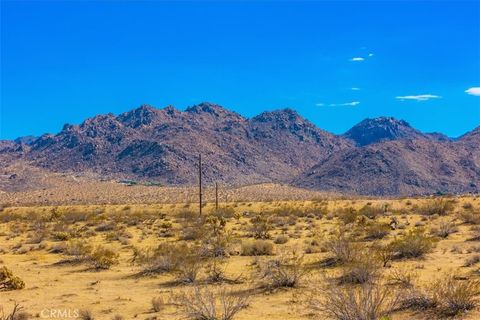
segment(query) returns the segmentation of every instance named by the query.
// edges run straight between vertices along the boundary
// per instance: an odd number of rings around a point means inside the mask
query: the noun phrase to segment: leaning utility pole
[[[201,154],[199,154],[199,214],[201,217],[202,213],[202,167]]]
[[[216,181],[215,186],[215,206],[217,212],[218,210],[218,184]]]

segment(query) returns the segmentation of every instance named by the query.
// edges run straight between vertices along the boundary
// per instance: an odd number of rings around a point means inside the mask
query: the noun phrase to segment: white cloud
[[[420,95],[416,95],[398,96],[394,98],[404,101],[405,100],[426,101],[432,99],[436,99],[441,98],[441,96],[430,94],[422,94]]]
[[[352,87],[351,90],[354,91],[358,91],[361,89],[357,87]]]
[[[350,59],[350,61],[355,61],[353,62],[358,61],[362,61],[366,60],[362,57],[353,57],[355,58]]]
[[[465,93],[469,94],[470,95],[476,96],[480,96],[480,87],[472,87],[470,88],[466,90],[465,89]]]
[[[369,53],[368,56],[369,57],[373,57],[375,55],[373,53]]]
[[[354,102],[350,102],[341,104],[343,106],[356,106],[361,103],[358,101],[352,101]]]
[[[342,106],[356,106],[361,103],[358,101],[351,101],[353,102],[341,103],[331,103],[327,105],[323,103],[317,103],[316,106],[327,106],[331,107]]]

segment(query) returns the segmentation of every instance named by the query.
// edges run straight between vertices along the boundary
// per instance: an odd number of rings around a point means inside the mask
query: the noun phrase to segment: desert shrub
[[[236,216],[235,211],[232,207],[219,207],[219,208],[213,211],[212,214],[212,215],[218,217],[216,218],[221,218],[226,219],[233,218]]]
[[[172,300],[176,302],[179,307],[180,311],[184,314],[186,318],[194,320],[232,320],[240,311],[248,306],[249,298],[245,295],[238,295],[228,291],[223,287],[214,291],[206,286],[202,288],[198,286],[196,286],[189,290],[186,290],[173,296]]]
[[[419,214],[431,216],[434,215],[444,216],[449,214],[453,211],[454,207],[454,203],[452,200],[448,200],[440,198],[429,201],[423,205],[416,208],[416,210]]]
[[[416,311],[422,311],[434,308],[436,307],[436,302],[432,298],[426,291],[413,287],[409,288],[405,288],[408,290],[403,290],[400,295],[399,304],[399,309],[403,310],[404,309],[408,309]]]
[[[315,297],[311,299],[309,304],[313,310],[318,311],[332,319],[341,320],[366,320],[389,319],[389,316],[396,307],[398,303],[396,296],[391,287],[385,285],[380,283],[371,282],[367,282],[359,286],[348,286],[326,285],[320,295],[322,298]]]
[[[441,238],[447,238],[449,235],[458,231],[458,229],[454,222],[450,221],[440,221],[437,227],[431,228],[431,229],[430,233]]]
[[[97,246],[99,247],[95,248],[87,258],[89,263],[96,269],[108,269],[112,266],[118,264],[118,260],[119,256],[116,252],[111,249],[101,246]]]
[[[389,234],[391,229],[389,225],[385,223],[383,223],[371,222],[366,225],[365,230],[365,239],[368,240],[373,240],[382,239]]]
[[[188,246],[183,243],[178,245],[171,243],[162,243],[154,249],[147,249],[143,250],[136,248],[133,249],[133,253],[132,262],[144,266],[143,273],[150,273],[169,272],[175,270],[180,262],[181,256],[188,252]]]
[[[475,265],[480,262],[480,255],[477,254],[467,259],[464,265],[466,267],[470,267]]]
[[[298,254],[296,250],[288,253],[283,253],[279,256],[273,259],[258,262],[256,266],[256,275],[260,280],[262,286],[271,289],[282,287],[297,287],[307,273],[303,263],[303,255]]]
[[[351,207],[347,207],[349,208],[345,208],[339,209],[336,213],[337,217],[345,224],[350,224],[355,222],[358,216],[358,215],[357,211],[353,208]]]
[[[206,269],[207,279],[208,282],[216,283],[223,282],[223,281],[228,280],[225,276],[225,271],[226,263],[225,259],[221,258],[211,258],[206,265]]]
[[[269,217],[268,217],[264,214],[258,214],[250,219],[250,233],[251,231],[253,237],[257,239],[269,239],[270,237],[269,232],[272,228]]]
[[[195,282],[204,262],[197,249],[190,249],[185,256],[180,257],[180,261],[177,267],[174,271],[176,272],[177,276],[177,280],[184,283],[191,283]]]
[[[69,232],[61,231],[57,231],[59,232],[54,232],[52,237],[53,237],[54,240],[59,241],[66,241],[70,239],[71,238],[71,234]]]
[[[388,283],[392,285],[396,285],[401,287],[404,288],[413,288],[415,282],[418,277],[418,275],[413,269],[399,268],[394,268],[396,269],[391,269],[390,272],[387,277]]]
[[[81,309],[83,310],[79,310],[79,315],[78,317],[83,320],[94,320],[95,318],[91,310],[85,309]]]
[[[329,264],[343,264],[348,263],[354,261],[358,253],[360,252],[358,244],[354,243],[346,236],[342,232],[338,232],[330,238],[323,243],[323,247],[333,256],[327,261],[330,261]]]
[[[71,262],[80,262],[86,260],[90,255],[92,251],[92,246],[80,240],[70,240],[66,245],[64,249],[63,249],[65,254],[73,257]]]
[[[24,281],[20,278],[14,275],[11,270],[5,266],[0,269],[0,291],[4,291],[17,290],[24,289],[25,285]]]
[[[209,215],[206,219],[204,226],[204,230],[205,229],[203,238],[201,240],[201,254],[208,257],[215,257],[228,256],[228,252],[230,248],[232,240],[232,233],[225,231],[226,221],[223,217],[218,217],[213,215]]]
[[[395,258],[395,252],[393,247],[392,244],[387,244],[375,243],[371,248],[372,258],[375,259],[380,262],[383,267],[387,267],[391,261]]]
[[[272,255],[273,251],[273,244],[266,240],[254,240],[252,241],[242,241],[241,248],[241,255],[244,256],[255,256],[268,255]]]
[[[287,235],[279,235],[274,239],[274,243],[277,244],[284,244],[288,242],[289,238]]]
[[[0,320],[27,320],[28,318],[28,313],[26,313],[21,310],[25,309],[17,303],[15,301],[14,304],[12,311],[5,314],[5,311],[1,305],[0,306]]]
[[[160,312],[164,307],[164,300],[160,297],[153,297],[151,301],[153,311],[158,312]]]
[[[342,269],[342,273],[339,279],[339,284],[361,284],[374,281],[379,275],[379,264],[376,260],[371,258],[369,251],[364,253],[360,254],[353,260],[343,265]]]
[[[409,232],[401,238],[395,240],[391,243],[391,247],[395,254],[395,258],[419,258],[432,251],[435,244],[434,240],[430,237],[425,235],[423,231],[419,229],[414,230]]]
[[[364,205],[358,212],[358,214],[361,215],[365,216],[371,219],[373,219],[380,215],[383,215],[384,211],[383,208],[379,207],[375,207],[370,205]]]
[[[480,281],[475,279],[463,280],[457,280],[452,274],[447,274],[447,275],[439,279],[432,285],[431,290],[434,302],[436,300],[437,310],[438,313],[445,316],[455,316],[464,312],[475,308],[478,304],[478,296],[480,293]]]
[[[465,209],[459,213],[459,217],[464,223],[469,224],[475,225],[480,224],[480,213],[471,209]]]
[[[105,223],[102,223],[95,228],[95,231],[100,232],[112,231],[115,230],[115,224],[113,223],[103,222]]]

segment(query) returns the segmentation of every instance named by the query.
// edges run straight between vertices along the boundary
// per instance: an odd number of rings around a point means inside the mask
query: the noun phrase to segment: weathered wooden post
[[[199,154],[199,214],[201,217],[202,213],[202,165],[201,154]]]

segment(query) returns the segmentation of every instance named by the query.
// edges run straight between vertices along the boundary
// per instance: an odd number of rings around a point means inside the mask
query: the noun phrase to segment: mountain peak
[[[354,141],[359,146],[363,146],[382,141],[394,140],[406,138],[411,138],[423,136],[421,132],[411,127],[408,122],[391,117],[379,117],[374,119],[367,118],[356,125],[346,132],[343,136]]]
[[[135,128],[146,125],[152,123],[157,114],[158,114],[159,110],[148,104],[144,104],[139,107],[130,111],[120,114],[116,119],[124,124],[124,125]]]

